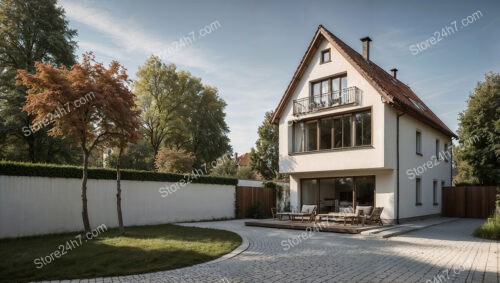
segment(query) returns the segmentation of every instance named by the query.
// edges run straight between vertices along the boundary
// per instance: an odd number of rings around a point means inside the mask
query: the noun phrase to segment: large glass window
[[[367,112],[358,113],[354,115],[355,131],[355,146],[371,145],[371,112],[369,111]]]
[[[355,179],[356,195],[356,205],[367,206],[373,206],[374,202],[375,179],[374,177],[356,177]]]
[[[311,121],[313,122],[309,122],[305,123],[305,151],[312,151],[317,150],[317,122],[315,121]]]
[[[351,116],[345,116],[343,117],[342,118],[342,123],[343,131],[342,133],[343,145],[341,146],[346,147],[350,147],[352,146],[351,139],[351,130],[352,126],[351,121]]]
[[[371,145],[371,137],[372,133],[371,124],[371,111],[364,111],[366,112],[357,113],[334,117],[329,117],[311,121],[295,123],[293,133],[293,152],[313,151],[330,149],[347,148],[355,146],[364,146]]]
[[[305,179],[307,180],[302,180],[301,185],[301,201],[302,205],[315,205],[317,204],[318,184],[318,180],[316,179]]]
[[[332,147],[332,137],[333,119],[323,119],[321,120],[320,121],[320,149],[331,149]]]
[[[334,148],[341,148],[342,146],[342,122],[341,118],[335,118],[334,121]]]
[[[354,207],[358,205],[367,206],[375,206],[375,176],[362,176],[358,177],[343,177],[327,178],[305,179],[301,180],[301,205],[318,205],[319,211],[323,213],[333,212],[350,206]]]
[[[294,152],[302,152],[303,150],[303,130],[304,124],[302,123],[296,123],[295,122],[293,131],[294,137],[294,142],[293,140],[294,146]]]
[[[330,212],[335,211],[335,207],[336,193],[335,189],[334,178],[328,178],[324,179],[319,179],[320,184],[319,193],[319,211],[322,213],[326,213]]]

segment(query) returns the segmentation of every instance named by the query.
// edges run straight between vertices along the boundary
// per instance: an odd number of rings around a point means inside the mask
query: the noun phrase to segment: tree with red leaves
[[[23,70],[18,71],[17,82],[29,88],[26,104],[22,110],[35,117],[32,124],[54,125],[47,133],[51,136],[60,136],[79,145],[83,154],[83,170],[81,187],[82,209],[82,218],[85,231],[91,231],[87,205],[87,188],[89,155],[98,145],[108,143],[120,143],[124,140],[134,140],[137,114],[135,107],[134,96],[128,88],[129,80],[125,69],[116,61],[112,61],[107,68],[101,63],[96,62],[93,53],[85,54],[81,63],[74,64],[70,69],[63,66],[57,67],[39,62],[35,64],[36,74],[31,74]]]

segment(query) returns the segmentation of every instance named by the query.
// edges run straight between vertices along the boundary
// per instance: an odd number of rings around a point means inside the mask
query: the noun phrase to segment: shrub
[[[474,232],[474,236],[487,239],[494,240],[500,240],[500,215],[496,214],[490,218],[488,218],[486,222],[481,226],[477,228]]]
[[[184,150],[171,149],[165,147],[160,149],[155,159],[155,166],[159,172],[168,172],[185,173],[191,171],[196,158],[195,158],[194,154],[187,152]]]
[[[258,201],[257,203],[253,203],[250,207],[251,218],[252,217],[256,219],[260,219],[263,218],[263,210],[262,206]]]
[[[0,161],[0,175],[21,176],[59,177],[60,178],[82,178],[82,168],[75,166],[48,164],[15,162],[5,161]],[[149,181],[154,181],[177,182],[184,179],[186,174],[160,173],[148,171],[130,170],[121,170],[121,180]],[[227,185],[237,185],[238,180],[233,178],[228,178],[208,176],[199,176],[198,178],[189,178],[194,183],[216,184]],[[88,175],[89,179],[105,179],[116,180],[116,171],[112,169],[96,168],[89,168]]]

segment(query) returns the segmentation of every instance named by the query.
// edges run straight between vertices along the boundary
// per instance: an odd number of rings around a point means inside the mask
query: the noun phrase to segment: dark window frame
[[[435,206],[439,205],[438,200],[438,190],[439,192],[438,182],[437,180],[433,180],[433,205]]]
[[[418,178],[415,178],[415,205],[418,206],[422,206],[422,180],[420,177],[416,177]]]
[[[416,132],[416,141],[415,139],[416,145],[416,154],[420,156],[423,156],[422,151],[422,131],[417,129]]]
[[[326,48],[328,49],[325,49],[321,51],[320,64],[324,64],[327,63],[332,62],[331,53],[331,48]],[[328,53],[328,57],[329,57],[328,61],[325,61],[324,58],[324,54],[325,54]]]
[[[435,155],[437,160],[442,160],[439,157],[440,144],[440,140],[438,139],[436,139],[435,142]]]
[[[353,111],[331,115],[317,117],[296,122],[292,128],[292,152],[289,154],[297,154],[318,152],[327,151],[345,150],[363,148],[371,148],[373,145],[373,112],[371,107],[361,110]],[[355,124],[355,116],[358,114],[366,113],[370,112],[370,140],[369,144],[357,145],[355,140],[357,134]],[[317,128],[317,133],[316,150],[310,150],[306,151],[305,138],[305,124],[310,123],[315,121]],[[321,128],[321,121],[331,119],[330,140],[331,148],[321,148],[322,137]],[[303,131],[301,132],[303,144],[300,151],[295,151],[296,146],[295,145],[296,136],[295,125],[298,123],[304,123]],[[350,146],[344,146],[344,117],[350,117],[350,122],[349,126],[350,132]],[[341,123],[340,127],[342,133],[340,138],[342,141],[340,147],[336,147],[336,143],[335,120],[338,120],[339,118]]]
[[[376,198],[377,188],[376,184],[377,178],[376,180],[376,175],[364,175],[360,176],[344,176],[328,177],[306,178],[301,178],[299,181],[300,188],[299,189],[299,201],[300,205],[299,209],[301,209],[303,202],[303,182],[307,180],[317,180],[316,204],[318,209],[319,209],[321,197],[320,192],[321,192],[320,187],[320,179],[350,178],[352,179],[353,187],[352,195],[353,203],[353,208],[356,208],[356,193],[357,189],[356,184],[356,178],[373,178],[373,182],[374,186],[373,191],[373,207],[376,208]]]
[[[347,81],[347,75],[346,71],[341,73],[330,76],[323,77],[318,79],[309,81],[309,87],[310,89],[309,94],[310,102],[315,100],[314,99],[315,94],[316,95],[314,92],[314,86],[315,84],[319,84],[319,93],[321,97],[321,99],[324,99],[323,96],[324,93],[327,97],[326,98],[330,97],[330,99],[333,99],[333,81],[337,79],[339,79],[339,93],[343,90],[341,89],[346,89],[348,84]],[[329,91],[327,92],[323,92],[323,83],[324,81],[328,81],[328,85]],[[342,78],[346,78],[346,87],[342,87]]]

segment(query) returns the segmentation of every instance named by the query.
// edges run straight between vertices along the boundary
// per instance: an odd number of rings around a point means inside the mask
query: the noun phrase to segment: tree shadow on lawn
[[[23,282],[35,280],[90,278],[137,274],[151,272],[168,270],[197,264],[215,259],[231,251],[241,243],[241,239],[238,235],[231,232],[211,229],[192,229],[186,228],[176,229],[180,226],[170,225],[159,225],[157,226],[135,227],[127,228],[125,236],[118,236],[116,229],[111,229],[101,234],[96,238],[86,242],[82,238],[82,244],[76,247],[57,258],[53,256],[54,260],[40,268],[35,264],[34,259],[48,256],[57,250],[62,251],[61,246],[74,239],[77,234],[67,234],[4,240],[0,241],[0,250],[3,256],[0,260],[0,282]]]

